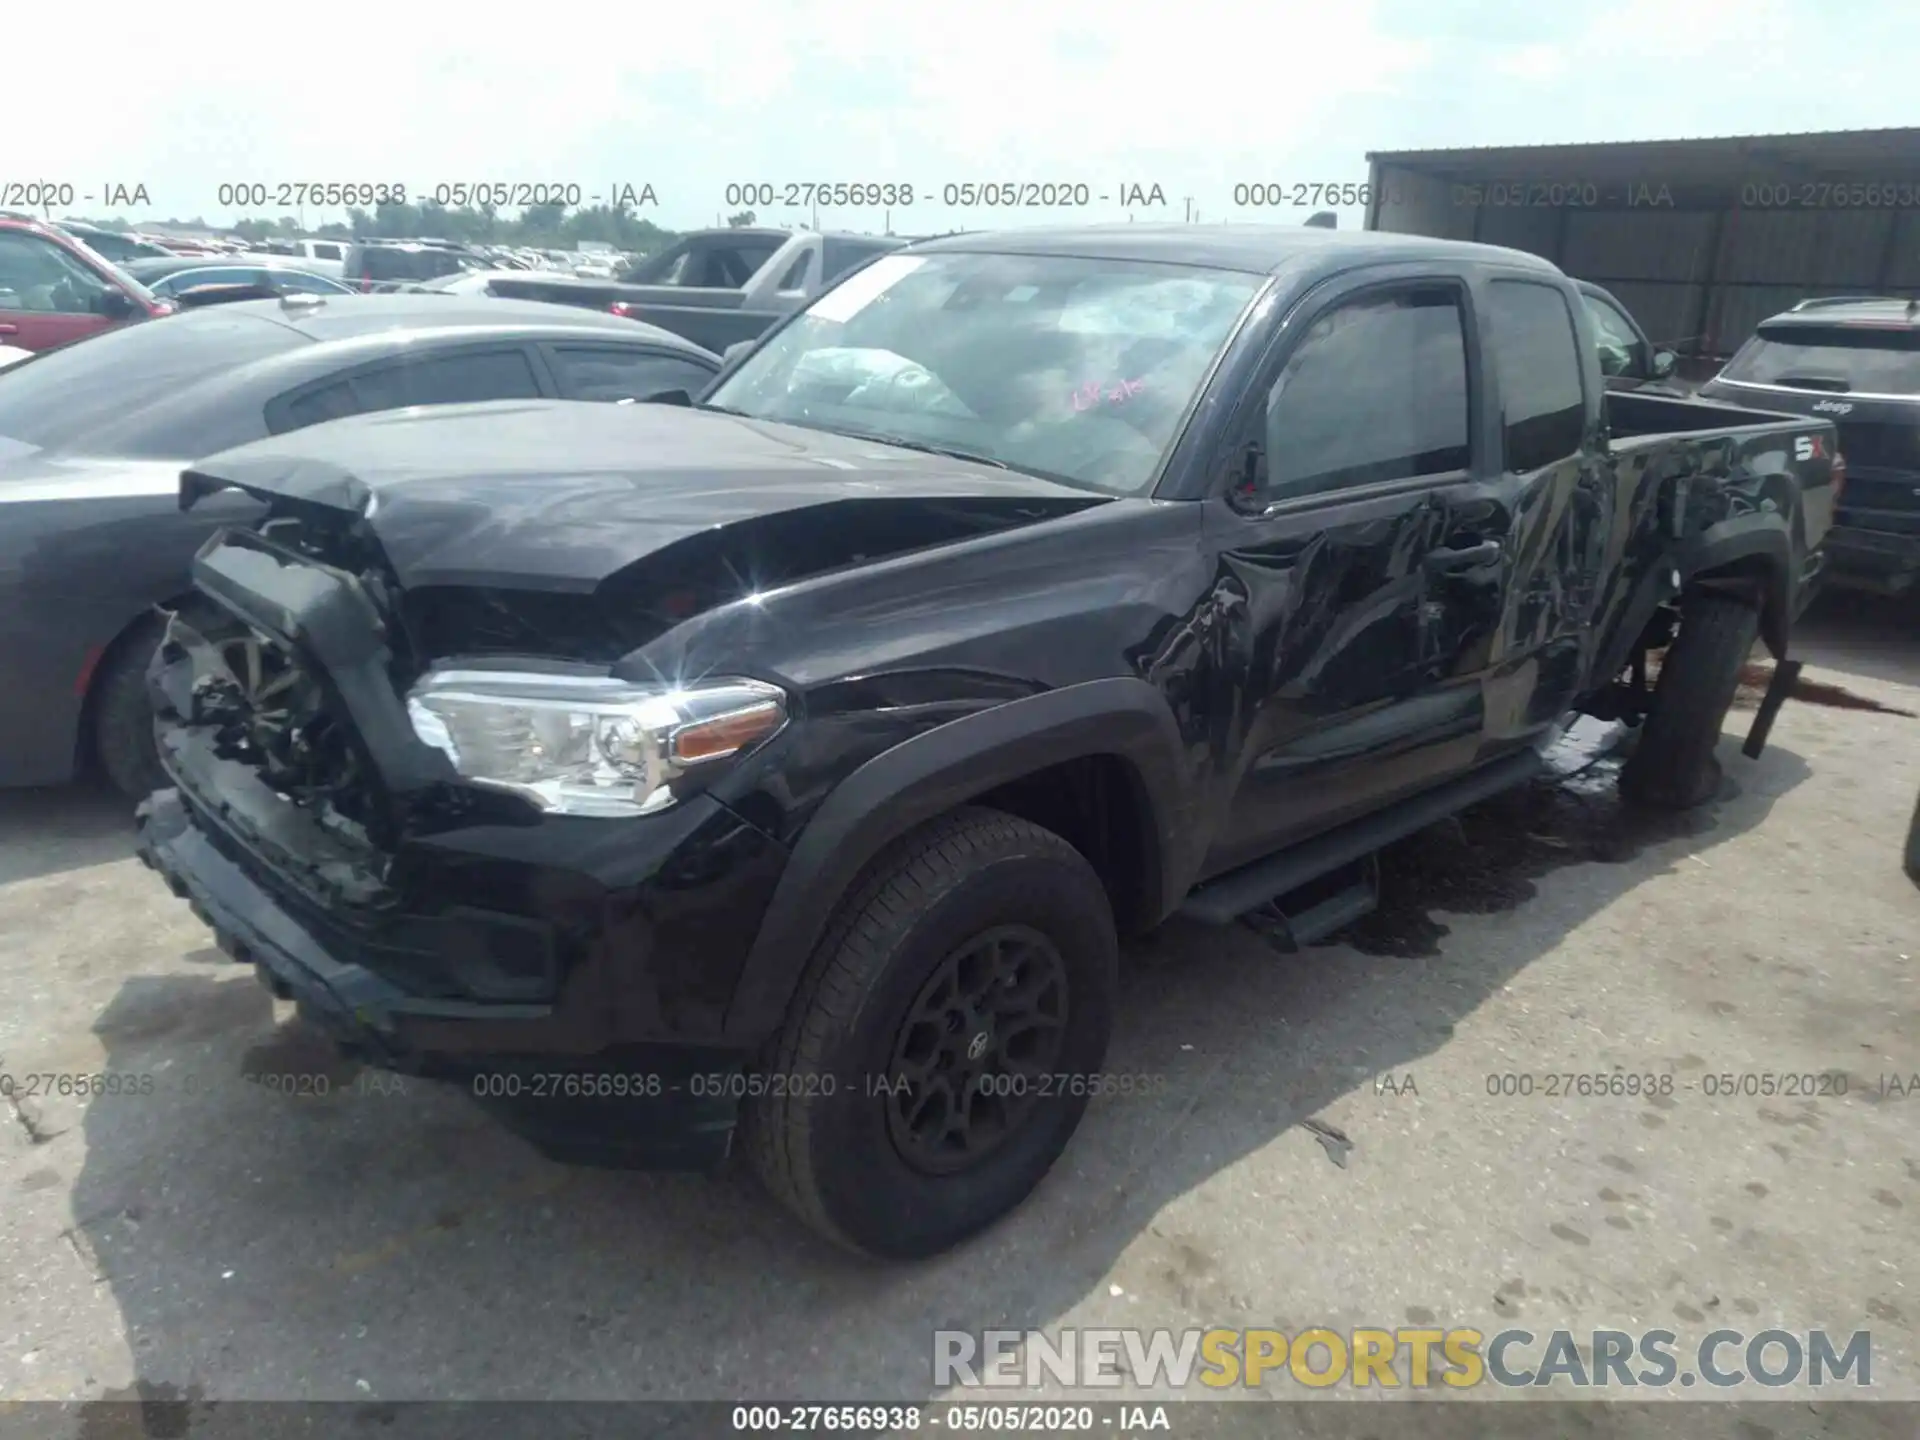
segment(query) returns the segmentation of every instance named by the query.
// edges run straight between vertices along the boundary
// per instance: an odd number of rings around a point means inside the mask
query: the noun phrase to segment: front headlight
[[[787,722],[786,695],[775,686],[744,679],[714,680],[684,689],[634,684],[609,677],[451,670],[430,673],[409,692],[408,713],[418,738],[446,754],[461,775],[475,784],[511,791],[554,813],[610,817],[645,815],[674,804],[673,782],[691,770],[738,754],[774,734]]]

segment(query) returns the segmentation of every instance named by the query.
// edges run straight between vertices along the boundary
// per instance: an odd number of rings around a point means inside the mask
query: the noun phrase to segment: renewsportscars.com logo
[[[934,1331],[933,1382],[939,1388],[1135,1387],[1212,1390],[1256,1388],[1284,1379],[1314,1389],[1346,1384],[1356,1387],[1659,1388],[1871,1384],[1872,1334],[1854,1331],[1840,1343],[1823,1330],[1712,1331],[1689,1345],[1667,1330],[1593,1332],[1505,1330],[1490,1335],[1474,1329],[1405,1328],[1305,1329],[1292,1334],[1272,1329],[1163,1330],[1068,1328],[1051,1335],[1034,1330]]]

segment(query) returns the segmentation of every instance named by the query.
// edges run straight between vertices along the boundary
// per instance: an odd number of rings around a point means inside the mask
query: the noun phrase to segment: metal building
[[[1732,354],[1760,321],[1807,297],[1839,294],[1920,295],[1920,127],[1758,136],[1371,153],[1367,228],[1474,240],[1527,250],[1614,292],[1658,342],[1688,358],[1696,372]]]

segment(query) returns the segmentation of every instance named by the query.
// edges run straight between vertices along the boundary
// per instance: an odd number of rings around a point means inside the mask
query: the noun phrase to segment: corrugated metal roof
[[[1656,338],[1684,352],[1726,355],[1760,322],[1811,295],[1873,293],[1908,294],[1920,289],[1920,126],[1873,129],[1515,146],[1489,146],[1369,153],[1377,191],[1368,224],[1381,229],[1473,238],[1527,249],[1615,292]]]
[[[1778,174],[1801,172],[1814,176],[1869,165],[1885,167],[1896,161],[1913,162],[1920,157],[1920,127],[1889,127],[1880,129],[1622,141],[1368,152],[1368,162],[1455,180],[1544,180],[1566,184],[1603,183],[1686,185],[1727,181],[1729,165]],[[1920,184],[1920,166],[1893,166],[1871,176],[1849,172],[1846,179],[1872,179],[1910,186]]]
[[[1639,146],[1725,145],[1752,142],[1827,140],[1839,138],[1900,137],[1902,143],[1920,143],[1920,127],[1903,126],[1856,129],[1682,137],[1576,142],[1551,142],[1522,145],[1491,145],[1366,152],[1366,160],[1402,162],[1455,157],[1489,156],[1496,153],[1529,154],[1545,151],[1593,151]]]

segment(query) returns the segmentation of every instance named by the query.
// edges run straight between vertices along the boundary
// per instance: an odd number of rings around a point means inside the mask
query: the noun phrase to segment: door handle
[[[0,335],[14,335],[18,333],[18,325],[7,323],[0,323]]]
[[[1438,549],[1428,552],[1424,560],[1425,568],[1432,572],[1452,572],[1480,567],[1498,561],[1504,548],[1498,540],[1488,540],[1469,547],[1454,549]]]

